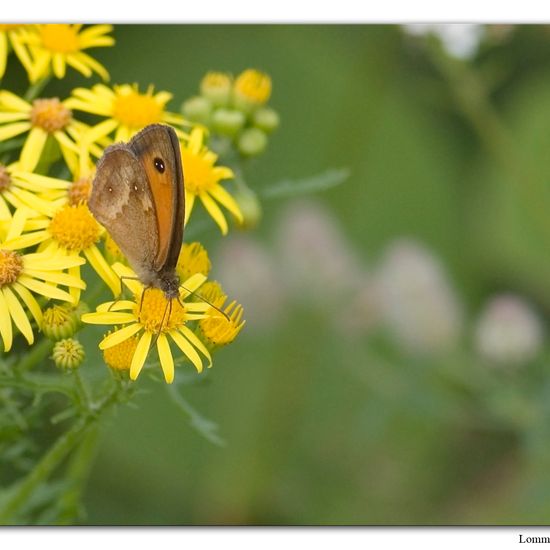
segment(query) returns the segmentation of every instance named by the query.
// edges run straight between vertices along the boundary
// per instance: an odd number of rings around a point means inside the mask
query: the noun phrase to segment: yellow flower
[[[248,104],[252,106],[258,106],[266,103],[271,95],[271,78],[266,73],[253,69],[247,69],[238,76],[235,81],[233,90],[234,94],[234,100],[239,104]]]
[[[65,199],[67,191],[70,185],[68,181],[41,175],[19,169],[18,163],[13,163],[7,166],[0,163],[0,221],[10,220],[12,216],[8,204],[16,209],[25,207],[38,213],[51,217]]]
[[[137,84],[115,85],[112,89],[102,84],[98,84],[89,89],[79,88],[75,89],[67,104],[69,108],[108,118],[93,128],[90,137],[93,141],[97,141],[115,131],[114,142],[127,141],[136,133],[147,125],[155,123],[183,124],[183,117],[165,110],[166,105],[173,95],[165,91],[155,93],[152,86],[144,93],[140,93]]]
[[[90,77],[94,71],[104,80],[109,80],[109,74],[101,64],[82,51],[89,48],[109,46],[114,45],[114,38],[106,35],[112,31],[112,25],[93,25],[82,30],[83,24],[40,24],[21,31],[19,35],[19,43],[28,47],[32,59],[24,63],[32,83],[53,73],[58,78],[64,78],[67,65],[72,67],[85,76]]]
[[[218,156],[203,145],[204,133],[200,128],[194,128],[191,133],[187,144],[182,144],[181,149],[185,186],[185,223],[187,223],[192,211],[196,196],[200,199],[205,208],[220,228],[223,234],[227,234],[228,230],[227,222],[216,201],[225,207],[236,217],[238,221],[242,221],[242,214],[236,201],[219,182],[225,179],[229,179],[234,177],[232,169],[221,166],[215,166]]]
[[[105,363],[112,369],[116,371],[129,371],[139,342],[139,337],[135,335],[113,346],[103,350],[103,355]],[[113,332],[109,331],[104,337],[108,336]],[[117,326],[114,331],[118,330]]]
[[[20,42],[20,31],[27,25],[17,24],[0,24],[0,79],[4,76],[6,68],[10,44],[25,68],[29,67],[31,62],[28,51]]]
[[[30,345],[34,342],[34,336],[28,314],[25,310],[24,305],[39,327],[42,322],[42,310],[34,295],[75,303],[70,293],[57,287],[61,285],[70,288],[85,289],[85,284],[80,278],[64,272],[82,264],[85,260],[73,255],[63,255],[50,252],[25,254],[20,248],[9,242],[0,243],[0,333],[4,346],[4,352],[10,351],[13,340],[13,324],[17,327]]]
[[[243,314],[243,307],[234,300],[223,310],[226,299],[225,295],[219,284],[213,281],[210,287],[201,292],[201,296],[207,299],[221,311],[225,312],[225,316],[213,314],[200,320],[199,325],[200,330],[206,341],[212,346],[221,346],[231,343],[237,336],[244,326],[245,322],[242,318]],[[215,309],[211,307],[211,312],[214,313]]]
[[[43,98],[34,100],[32,104],[12,93],[6,90],[0,90],[0,141],[4,141],[14,137],[29,132],[21,152],[19,166],[21,170],[32,172],[35,168],[39,161],[47,140],[51,136],[58,143],[64,158],[71,171],[78,163],[78,156],[82,151],[77,144],[87,135],[89,129],[86,125],[75,120],[70,109],[67,105],[68,100],[61,101],[57,98]],[[88,147],[92,147],[92,142],[85,140]],[[95,153],[101,154],[95,145]]]
[[[207,277],[197,273],[181,284],[179,300],[168,301],[160,290],[155,288],[146,289],[139,281],[127,278],[136,276],[130,268],[121,264],[114,264],[113,268],[134,295],[134,300],[121,300],[101,304],[96,311],[82,316],[82,322],[103,325],[126,325],[108,335],[99,343],[99,348],[105,351],[141,334],[133,352],[130,364],[130,379],[136,380],[148,356],[151,342],[156,341],[157,351],[166,382],[172,384],[174,377],[174,360],[170,345],[171,339],[200,373],[203,369],[203,360],[197,351],[201,352],[208,362],[208,368],[212,365],[210,354],[204,344],[186,324],[191,321],[200,320],[210,315],[207,311],[211,309],[207,304],[184,301],[190,294],[200,287]],[[128,343],[128,347],[119,348],[120,354],[109,355],[109,364],[119,369],[127,363],[129,351],[132,351],[133,345]]]
[[[118,278],[103,256],[97,245],[103,230],[93,217],[86,204],[71,205],[66,203],[44,224],[35,231],[21,234],[22,230],[25,226],[24,221],[12,225],[15,229],[10,228],[9,242],[18,247],[27,247],[39,244],[39,251],[52,254],[73,255],[84,255],[92,267],[110,288],[114,295],[119,295],[120,285]],[[80,278],[80,264],[69,268],[69,273],[75,277]],[[77,302],[80,297],[80,289],[71,287],[71,294]],[[24,217],[25,213],[18,210],[14,216]]]
[[[186,279],[197,273],[200,273],[207,277],[211,268],[211,263],[206,250],[199,242],[193,242],[191,243],[184,243],[181,250],[176,269],[178,274],[182,279]]]

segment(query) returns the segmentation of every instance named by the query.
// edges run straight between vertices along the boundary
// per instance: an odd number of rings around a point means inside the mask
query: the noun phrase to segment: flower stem
[[[29,102],[31,102],[38,97],[43,90],[49,82],[51,80],[51,76],[47,76],[32,84],[31,84],[24,95],[24,99]]]
[[[68,431],[61,435],[58,439],[32,470],[12,491],[2,502],[0,509],[0,525],[13,525],[17,514],[25,505],[35,489],[49,477],[73,449],[92,428],[96,426],[100,415],[117,402],[119,391],[118,384],[95,407],[93,411],[78,419]],[[86,454],[91,457],[91,452]]]
[[[545,178],[534,172],[532,166],[523,155],[511,132],[491,102],[489,92],[482,78],[477,71],[466,62],[449,56],[437,43],[431,42],[428,49],[431,59],[447,83],[457,107],[476,133],[483,145],[510,177],[502,179],[514,185],[530,210],[533,219],[546,239],[550,240],[550,222],[547,211],[547,192],[545,188]]]
[[[25,354],[17,364],[17,368],[18,372],[23,373],[43,361],[51,352],[53,348],[53,342],[47,338],[43,338],[30,349],[30,351]]]

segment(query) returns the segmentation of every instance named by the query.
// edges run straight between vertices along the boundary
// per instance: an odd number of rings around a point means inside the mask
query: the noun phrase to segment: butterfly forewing
[[[108,231],[138,275],[153,268],[157,253],[159,238],[154,202],[141,163],[127,145],[120,144],[108,147],[98,164],[88,205],[94,216]]]
[[[176,266],[181,248],[183,236],[184,203],[183,176],[179,143],[175,132],[171,127],[162,125],[150,125],[140,132],[127,145],[140,161],[147,179],[153,201],[155,206],[159,240],[154,262],[154,266],[157,271],[172,271]]]

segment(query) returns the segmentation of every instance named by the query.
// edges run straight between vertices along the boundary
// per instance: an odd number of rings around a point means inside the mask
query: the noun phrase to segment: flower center
[[[45,24],[40,27],[40,33],[43,45],[47,49],[53,52],[60,53],[71,53],[79,51],[80,47],[79,48],[78,30],[74,26],[67,24]]]
[[[35,127],[40,127],[49,133],[53,133],[66,127],[70,122],[72,118],[72,112],[63,105],[58,98],[50,98],[46,99],[37,99],[33,101],[33,106],[31,112],[31,124]]]
[[[161,329],[164,333],[182,325],[186,322],[186,312],[178,300],[167,300],[162,291],[156,288],[144,289],[143,302],[141,294],[135,297],[137,305],[135,313],[138,317],[139,321],[148,332],[158,333]],[[141,304],[141,310],[139,312],[140,302]]]
[[[193,153],[185,148],[182,148],[182,164],[184,168],[184,177],[186,190],[197,195],[207,190],[217,182],[213,174],[213,169],[210,162],[201,156]]]
[[[133,336],[116,345],[106,349],[103,352],[104,359],[106,364],[113,369],[122,371],[130,369],[131,363],[139,340],[139,336]]]
[[[11,177],[6,166],[0,164],[0,192],[4,191],[9,188],[11,181]]]
[[[117,119],[122,124],[130,128],[141,128],[150,124],[160,122],[162,117],[163,109],[155,100],[151,91],[146,94],[140,94],[137,90],[132,90],[126,93],[118,93],[113,105],[113,118]]]
[[[100,227],[93,217],[86,205],[82,204],[76,206],[67,205],[57,212],[51,222],[48,229],[53,239],[57,241],[62,247],[70,251],[80,251],[88,248],[98,241],[100,234]]]
[[[23,268],[23,259],[17,252],[13,251],[0,249],[0,287],[14,283],[18,278]]]
[[[268,100],[271,94],[271,78],[266,74],[253,69],[248,69],[239,75],[239,76],[235,82],[235,92],[247,100],[254,103],[263,104]]]
[[[91,183],[90,178],[81,178],[72,183],[72,184],[68,190],[68,201],[71,206],[76,206],[87,202],[91,191]]]

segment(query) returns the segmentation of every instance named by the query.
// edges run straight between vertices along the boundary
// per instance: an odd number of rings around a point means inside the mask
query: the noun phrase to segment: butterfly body
[[[105,227],[128,260],[141,282],[147,287],[155,287],[163,291],[168,300],[179,297],[179,279],[176,273],[176,267],[183,239],[184,213],[184,183],[179,144],[175,131],[169,126],[155,124],[146,127],[127,143],[114,144],[106,149],[98,164],[88,205],[95,218]]]

